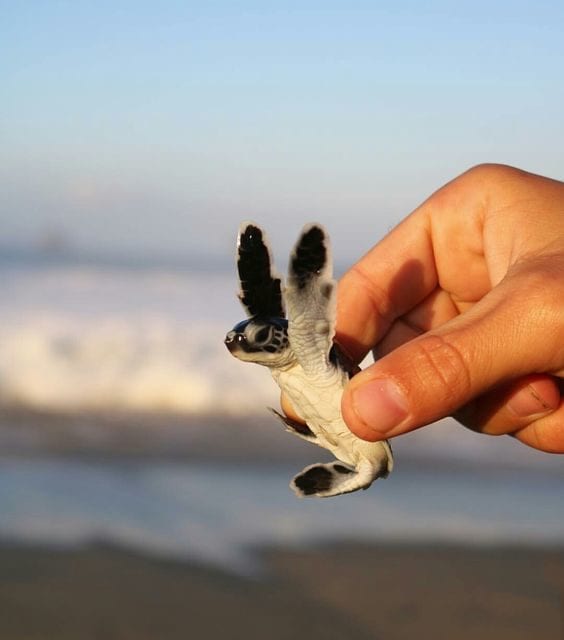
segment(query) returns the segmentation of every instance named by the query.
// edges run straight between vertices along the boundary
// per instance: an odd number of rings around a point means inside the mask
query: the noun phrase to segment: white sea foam
[[[29,269],[4,269],[0,276],[0,396],[2,403],[55,411],[107,410],[147,410],[205,414],[210,413],[243,414],[255,412],[276,399],[275,389],[266,369],[244,365],[230,357],[223,344],[224,333],[243,315],[235,296],[236,284],[233,274],[196,274],[163,271],[85,268]]]

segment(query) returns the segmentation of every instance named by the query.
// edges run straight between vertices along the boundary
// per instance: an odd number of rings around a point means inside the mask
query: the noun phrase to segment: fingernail
[[[352,404],[359,419],[376,433],[385,436],[390,434],[404,420],[408,413],[408,407],[404,394],[394,382],[388,379],[380,379],[369,382],[353,391]]]
[[[549,399],[545,399],[538,393],[533,384],[529,384],[528,386],[515,395],[508,401],[507,406],[516,416],[525,418],[534,415],[547,413],[556,409],[559,405],[552,406]]]

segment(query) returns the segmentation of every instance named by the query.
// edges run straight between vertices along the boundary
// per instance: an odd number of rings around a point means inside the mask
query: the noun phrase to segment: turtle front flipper
[[[258,316],[265,318],[285,318],[285,313],[281,290],[281,279],[273,269],[270,249],[265,235],[262,229],[253,223],[245,223],[240,227],[237,246],[237,266],[240,287],[239,298],[249,317]]]
[[[388,471],[375,466],[367,461],[360,464],[357,468],[339,461],[325,463],[319,463],[308,466],[291,481],[290,486],[298,497],[330,497],[353,492],[362,489],[367,489],[376,478],[388,476]]]
[[[289,320],[289,338],[291,346],[307,376],[314,375],[333,369],[329,355],[332,347],[335,329],[336,303],[336,284],[332,275],[332,261],[328,236],[319,224],[305,226],[296,244],[290,258],[285,296]]]

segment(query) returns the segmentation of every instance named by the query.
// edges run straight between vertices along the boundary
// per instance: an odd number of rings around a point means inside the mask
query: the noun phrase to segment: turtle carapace
[[[368,488],[376,478],[388,476],[394,463],[389,442],[367,442],[354,435],[347,427],[341,415],[341,395],[348,380],[357,370],[342,354],[334,342],[336,298],[336,284],[332,275],[332,262],[328,237],[321,225],[313,224],[305,226],[290,256],[286,288],[282,287],[281,277],[274,272],[270,252],[264,232],[256,224],[246,223],[240,229],[237,248],[237,265],[240,289],[239,298],[249,317],[226,334],[225,343],[231,354],[241,360],[260,364],[269,368],[274,379],[289,399],[303,423],[295,421],[272,409],[273,413],[283,421],[289,432],[329,450],[337,461],[310,465],[293,478],[290,486],[298,496],[328,497]]]

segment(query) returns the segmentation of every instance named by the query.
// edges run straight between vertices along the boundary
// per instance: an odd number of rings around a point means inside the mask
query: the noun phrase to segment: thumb
[[[564,335],[562,313],[554,302],[554,290],[544,284],[541,290],[551,292],[545,299],[540,294],[535,304],[531,304],[531,297],[521,295],[529,284],[521,277],[505,279],[470,310],[443,325],[404,344],[352,378],[343,395],[342,404],[343,417],[351,430],[361,438],[374,441],[402,434],[451,414],[471,400],[499,385],[531,373],[550,373],[562,370],[563,363],[557,360]]]

